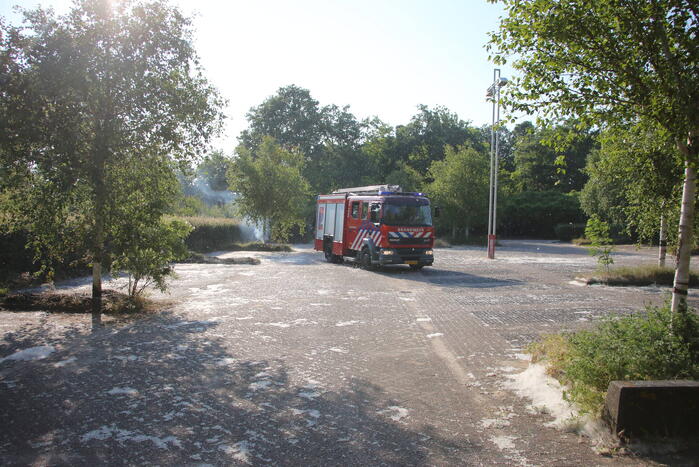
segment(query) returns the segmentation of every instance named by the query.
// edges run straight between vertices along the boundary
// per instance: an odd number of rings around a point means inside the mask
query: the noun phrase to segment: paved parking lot
[[[328,264],[306,245],[289,254],[260,254],[261,265],[178,265],[171,292],[166,312],[130,322],[112,323],[99,333],[89,334],[89,316],[0,312],[0,464],[43,465],[147,464],[170,465],[435,465],[639,465],[650,460],[625,456],[603,457],[593,451],[587,439],[546,426],[551,416],[531,410],[529,403],[502,386],[509,376],[526,368],[522,348],[542,333],[579,328],[608,313],[622,313],[662,301],[667,289],[586,287],[570,283],[578,273],[593,270],[596,264],[583,248],[549,242],[504,241],[492,262],[477,248],[437,249],[435,266],[416,273],[403,266],[372,273],[347,264]],[[617,264],[653,263],[655,251],[625,248],[616,255]],[[36,347],[42,359],[6,359],[16,351]]]

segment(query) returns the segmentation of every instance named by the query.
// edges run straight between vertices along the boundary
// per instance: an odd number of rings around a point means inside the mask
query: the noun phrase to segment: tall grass
[[[597,275],[590,280],[590,283],[601,283],[613,286],[627,286],[662,285],[670,286],[673,285],[675,270],[669,267],[662,267],[655,265],[641,265],[643,266],[625,267],[618,267]],[[690,287],[696,287],[699,283],[699,275],[694,271],[690,271],[690,279],[689,283]]]

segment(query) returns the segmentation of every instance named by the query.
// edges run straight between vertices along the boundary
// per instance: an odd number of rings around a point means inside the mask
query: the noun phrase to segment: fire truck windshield
[[[384,204],[383,209],[383,223],[388,225],[401,226],[432,226],[432,220],[429,202],[423,199],[387,199]]]

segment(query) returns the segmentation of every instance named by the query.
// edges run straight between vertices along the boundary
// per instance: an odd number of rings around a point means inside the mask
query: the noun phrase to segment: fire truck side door
[[[349,208],[347,214],[346,213],[347,236],[345,240],[345,244],[347,247],[351,247],[357,235],[359,228],[361,224],[361,201],[354,200],[349,203]]]

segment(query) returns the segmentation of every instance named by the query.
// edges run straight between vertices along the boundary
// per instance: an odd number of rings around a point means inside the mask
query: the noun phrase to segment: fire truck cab
[[[389,185],[378,185],[339,189],[328,195],[317,196],[316,223],[314,245],[315,250],[323,251],[328,262],[342,262],[344,256],[353,258],[366,268],[391,264],[407,264],[414,270],[433,265],[434,230],[429,199],[423,193],[403,192],[399,186]]]

